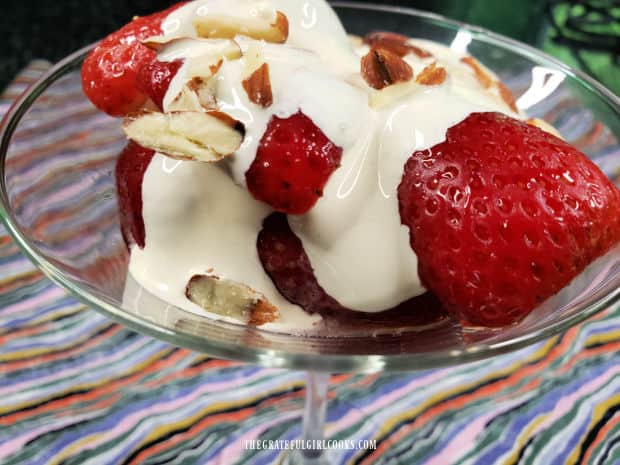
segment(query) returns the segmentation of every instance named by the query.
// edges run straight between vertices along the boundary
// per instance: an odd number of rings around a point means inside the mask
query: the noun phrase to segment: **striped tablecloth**
[[[20,252],[4,230],[0,228],[0,464],[12,464],[269,464],[277,462],[278,450],[244,450],[246,439],[298,439],[304,392],[304,373],[260,368],[214,359],[143,336],[112,322],[83,305],[44,277]],[[333,450],[334,464],[431,465],[468,464],[620,464],[620,312],[610,309],[563,335],[520,351],[473,364],[409,374],[333,375],[328,408],[327,435],[333,439],[376,439],[377,450]],[[0,114],[6,111],[11,101],[47,66],[38,61],[18,77],[0,104]]]

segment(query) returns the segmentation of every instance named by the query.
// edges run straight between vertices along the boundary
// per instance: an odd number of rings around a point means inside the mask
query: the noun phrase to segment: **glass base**
[[[286,455],[284,455],[279,463],[281,465],[331,465],[331,462],[329,458],[329,451],[323,451],[321,455],[315,456],[305,454],[306,451],[299,450],[289,451]]]

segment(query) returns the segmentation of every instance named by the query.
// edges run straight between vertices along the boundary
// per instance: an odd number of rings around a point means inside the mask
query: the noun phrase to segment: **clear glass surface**
[[[114,162],[125,142],[119,122],[97,111],[81,93],[79,68],[89,46],[60,62],[18,100],[4,120],[0,150],[0,197],[5,225],[28,256],[53,280],[71,291],[89,306],[139,331],[214,356],[270,366],[330,372],[422,369],[471,361],[512,350],[557,334],[620,299],[620,248],[616,248],[594,264],[571,285],[517,325],[503,330],[466,329],[446,319],[425,326],[405,325],[381,331],[306,336],[281,334],[224,322],[176,308],[149,294],[127,276],[128,255],[121,237],[113,175]],[[567,139],[611,173],[620,165],[620,99],[591,79],[532,48],[481,29],[410,9],[342,3],[335,6],[349,32],[361,35],[372,30],[388,30],[433,40],[467,50],[496,72],[519,99],[518,103],[532,116],[543,118],[555,125]],[[126,286],[133,286],[133,299],[122,301]]]

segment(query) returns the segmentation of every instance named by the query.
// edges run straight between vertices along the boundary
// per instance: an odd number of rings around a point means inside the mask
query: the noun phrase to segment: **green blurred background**
[[[537,0],[508,1],[494,0],[413,0],[405,1],[391,0],[383,1],[379,0],[372,3],[391,4],[433,11],[455,19],[484,27],[539,47],[569,64],[582,68],[620,95],[620,2],[616,0],[595,0],[581,1]],[[171,0],[2,0],[3,13],[0,17],[0,35],[3,39],[0,58],[0,88],[4,87],[17,72],[33,58],[44,58],[55,61],[82,46],[94,41],[122,25],[132,17],[161,9],[171,4]]]

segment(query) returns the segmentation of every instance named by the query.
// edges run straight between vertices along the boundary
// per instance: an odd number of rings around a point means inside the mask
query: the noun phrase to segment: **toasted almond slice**
[[[187,64],[186,72],[185,73],[187,77],[198,77],[202,78],[207,79],[215,75],[220,68],[223,63],[222,59],[203,57],[205,58],[191,60]]]
[[[440,66],[437,66],[436,62],[433,62],[422,70],[422,71],[416,78],[416,83],[423,85],[438,85],[442,84],[445,80],[447,76],[446,69]]]
[[[219,278],[211,275],[194,275],[189,280],[185,291],[186,297],[191,301],[207,311],[232,318],[253,326],[257,326],[277,320],[279,316],[278,310],[261,294],[247,286],[231,280]]]
[[[546,121],[542,119],[538,118],[531,118],[525,121],[531,125],[543,130],[561,139],[563,139],[562,135],[559,132],[555,127]]]
[[[260,67],[253,72],[248,78],[242,81],[242,85],[247,94],[250,101],[264,108],[271,106],[273,102],[273,97],[269,72],[269,66],[267,63],[263,63]]]
[[[189,38],[170,36],[158,35],[148,37],[140,41],[144,45],[149,48],[155,51],[159,51],[168,45],[182,40],[186,40]]]
[[[516,113],[519,113],[514,96],[508,87],[507,87],[500,81],[496,81],[495,84],[499,92],[499,94],[502,99],[511,110]]]
[[[203,108],[212,110],[217,108],[217,104],[215,96],[216,90],[216,84],[215,80],[211,79],[206,80],[200,77],[195,77],[185,85],[198,96],[198,100]]]
[[[243,74],[245,78],[249,78],[256,70],[262,66],[265,61],[263,54],[262,45],[260,42],[254,41],[250,41],[248,46],[243,55],[244,59],[244,70]]]
[[[396,83],[410,81],[413,77],[413,71],[410,65],[399,56],[385,49],[377,48],[372,48],[361,60],[361,72],[362,76],[369,86],[379,90]]]
[[[150,148],[174,158],[194,160],[204,162],[215,162],[235,152],[239,147],[243,139],[243,125],[226,114],[215,111],[200,112],[196,111],[178,111],[168,113],[146,112],[127,117],[124,123],[123,128],[128,138],[145,147]]]
[[[239,17],[217,14],[210,14],[194,18],[194,27],[199,37],[212,38],[227,38],[231,39],[238,35],[244,35],[255,39],[273,43],[283,43],[287,40],[289,32],[289,26],[287,17],[281,12],[277,10],[275,20],[271,23],[267,20],[256,17]]]
[[[205,79],[201,77],[194,77],[183,86],[178,94],[168,105],[167,109],[169,112],[180,111],[196,111],[215,110],[217,106],[215,95],[215,81],[211,79]]]
[[[385,49],[401,57],[413,53],[419,58],[429,58],[433,56],[431,53],[421,48],[410,43],[408,37],[397,33],[380,31],[376,31],[365,35],[362,41],[373,48],[380,48]]]
[[[153,36],[142,41],[143,44],[159,53],[159,59],[164,61],[177,59],[181,55],[184,57],[206,57],[216,61],[225,58],[231,60],[240,58],[242,54],[239,45],[233,40],[226,38],[199,38],[181,37]]]
[[[473,71],[476,78],[482,87],[487,88],[491,87],[493,83],[493,78],[476,59],[470,56],[467,56],[460,59],[460,61],[470,67]]]
[[[193,111],[197,112],[205,110],[204,109],[199,100],[197,93],[190,89],[188,85],[184,85],[179,93],[168,105],[167,109],[169,112],[186,111]]]
[[[386,87],[378,91],[371,93],[369,97],[369,106],[376,109],[384,108],[397,101],[399,101],[410,94],[423,88],[412,80],[407,82],[399,83]]]

